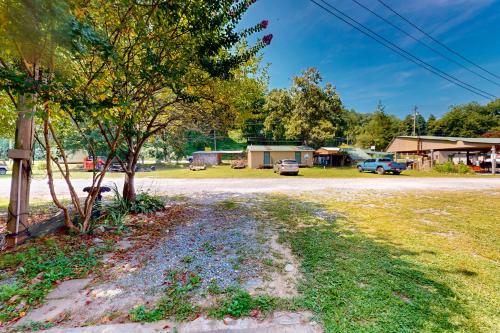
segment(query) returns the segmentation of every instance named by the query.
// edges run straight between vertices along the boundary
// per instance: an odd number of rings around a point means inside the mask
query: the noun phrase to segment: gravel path
[[[153,250],[146,266],[135,274],[128,275],[116,283],[123,289],[135,288],[145,290],[153,290],[162,287],[166,279],[165,272],[177,271],[184,271],[196,273],[202,279],[201,290],[205,290],[210,283],[215,283],[223,289],[237,285],[242,281],[257,277],[259,272],[259,267],[252,265],[244,265],[242,261],[261,257],[270,250],[265,245],[258,242],[258,230],[261,222],[244,213],[239,209],[226,209],[220,203],[195,207],[196,217],[186,225],[180,225],[171,230],[168,237],[161,242]]]
[[[348,190],[359,191],[370,190],[393,191],[418,190],[475,190],[500,189],[500,177],[454,178],[419,178],[402,176],[397,178],[380,176],[380,178],[313,178],[285,177],[278,179],[173,179],[139,178],[136,182],[136,189],[141,190],[149,190],[154,193],[161,194],[189,194],[205,192],[248,193],[290,192],[294,193],[312,191],[335,190]],[[31,190],[31,199],[51,199],[46,180],[37,180],[32,181]],[[3,177],[0,181],[0,199],[8,199],[10,191],[10,179]],[[69,193],[65,184],[62,180],[56,180],[56,191],[60,197],[69,197]],[[79,179],[74,181],[74,186],[83,195],[82,188],[89,185],[89,180]],[[123,180],[116,179],[104,183],[109,184],[116,183],[120,189],[123,184]]]

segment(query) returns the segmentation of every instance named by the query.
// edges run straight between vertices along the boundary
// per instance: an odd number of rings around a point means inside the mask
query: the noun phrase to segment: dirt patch
[[[300,271],[298,270],[299,264],[292,254],[290,249],[277,241],[279,236],[273,235],[268,243],[271,249],[270,256],[264,259],[263,262],[269,266],[264,274],[264,278],[258,281],[255,281],[253,285],[246,285],[251,294],[264,294],[283,298],[292,297],[297,295],[297,283],[301,277]]]

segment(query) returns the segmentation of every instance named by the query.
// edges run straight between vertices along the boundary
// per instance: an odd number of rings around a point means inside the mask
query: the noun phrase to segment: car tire
[[[383,167],[378,167],[376,170],[377,174],[382,175],[385,173],[385,169],[384,171]]]
[[[400,175],[400,172],[398,171],[394,171],[393,174],[396,175]]]
[[[296,172],[291,175],[298,176],[299,173],[297,172]]]
[[[7,170],[5,169],[0,169],[0,175],[6,175],[7,174]]]
[[[358,166],[358,170],[360,173],[363,172],[363,168],[360,166]]]

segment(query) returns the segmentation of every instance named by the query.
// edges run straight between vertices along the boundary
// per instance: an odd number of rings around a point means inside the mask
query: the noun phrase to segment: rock
[[[100,226],[98,227],[93,230],[93,234],[101,234],[105,232],[106,232],[106,228],[104,226]]]
[[[111,298],[124,292],[122,291],[124,290],[116,288],[114,289],[109,289],[105,290],[101,289],[97,289],[91,292],[91,295],[97,298]]]
[[[130,241],[125,239],[120,241],[119,241],[116,246],[116,249],[121,250],[126,250],[132,247],[133,245],[134,244]]]
[[[104,243],[105,242],[101,239],[99,238],[95,238],[91,241],[96,245],[100,245]]]
[[[257,288],[263,284],[263,283],[262,279],[258,278],[254,278],[247,281],[244,286],[246,290],[247,289],[253,289]]]
[[[291,264],[287,264],[284,269],[286,272],[292,272],[294,270],[294,266]]]

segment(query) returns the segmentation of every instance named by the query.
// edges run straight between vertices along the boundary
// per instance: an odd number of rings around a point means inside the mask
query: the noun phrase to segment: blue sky
[[[346,107],[362,112],[372,112],[380,99],[385,106],[387,112],[401,116],[408,114],[415,104],[419,107],[419,112],[425,116],[432,114],[439,116],[446,112],[451,105],[475,101],[486,103],[487,99],[475,95],[440,78],[396,54],[317,7],[308,0],[259,0],[246,13],[243,24],[248,26],[267,18],[270,22],[267,32],[274,35],[273,43],[264,50],[264,61],[270,64],[270,88],[290,87],[291,78],[307,67],[317,67],[325,80],[334,84]],[[490,0],[384,0],[388,4],[436,38],[475,62],[500,76],[500,1]],[[494,95],[500,96],[500,87],[473,75],[462,68],[440,57],[391,27],[350,0],[326,0],[398,45],[442,70]],[[428,43],[428,40],[374,0],[357,0]]]

